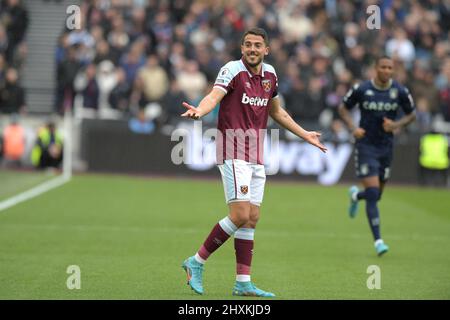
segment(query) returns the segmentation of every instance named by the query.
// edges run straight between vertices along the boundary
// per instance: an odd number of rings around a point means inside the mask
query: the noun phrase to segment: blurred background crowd
[[[24,89],[20,85],[20,79],[22,68],[28,53],[25,37],[29,22],[27,10],[22,6],[19,0],[2,0],[0,3],[0,113],[20,113],[26,106]]]
[[[85,0],[82,5],[82,29],[73,31],[65,30],[61,35],[55,57],[58,66],[55,108],[60,112],[72,104],[77,92],[83,97],[82,107],[93,110],[112,109],[124,116],[143,113],[143,117],[153,118],[159,123],[176,122],[182,109],[181,104],[183,99],[195,105],[210,89],[220,67],[230,60],[240,59],[240,38],[245,29],[254,26],[263,27],[269,33],[271,53],[265,60],[278,70],[279,88],[287,109],[295,119],[309,127],[340,126],[331,120],[336,118],[335,111],[342,97],[353,83],[373,76],[371,67],[374,57],[386,53],[394,58],[396,63],[395,78],[409,87],[417,104],[418,118],[416,125],[420,131],[427,131],[436,116],[450,122],[450,1],[424,0],[385,0],[381,1],[313,0],[296,1],[288,0],[225,0],[221,1],[189,0],[160,1],[154,0]],[[372,4],[380,5],[381,12],[381,30],[369,30],[366,25],[367,17],[366,8]],[[204,121],[214,123],[217,114],[216,110]]]
[[[339,142],[348,141],[350,136],[337,115],[336,109],[349,88],[355,83],[373,77],[374,58],[385,53],[395,60],[394,78],[410,89],[417,107],[417,121],[408,129],[421,135],[435,128],[436,121],[450,127],[450,0],[229,0],[77,0],[81,12],[80,27],[71,31],[64,20],[53,52],[55,66],[52,111],[61,115],[67,110],[75,110],[76,118],[120,119],[129,121],[129,129],[138,133],[150,133],[159,128],[176,126],[181,119],[183,101],[196,105],[211,88],[220,68],[229,61],[240,59],[240,38],[246,29],[256,26],[264,28],[270,36],[270,53],[265,60],[275,67],[279,80],[279,91],[285,107],[292,116],[308,130],[322,130],[324,140]],[[33,114],[33,101],[29,101],[22,80],[22,72],[29,56],[26,36],[30,19],[26,5],[36,7],[36,2],[25,0],[0,0],[0,114]],[[367,28],[368,6],[376,4],[380,8],[381,29]],[[215,126],[218,112],[217,108],[203,120],[205,126]],[[60,3],[63,8],[67,0],[40,0],[40,3]]]
[[[384,0],[380,1],[362,0],[357,1],[339,0],[250,0],[246,1],[232,0],[211,1],[205,0],[83,0],[81,6],[81,28],[77,30],[62,29],[55,52],[56,80],[54,111],[61,113],[72,106],[78,94],[83,109],[97,115],[99,110],[106,110],[116,117],[134,116],[155,119],[158,124],[178,121],[183,99],[195,105],[210,90],[220,67],[229,61],[240,58],[240,38],[245,29],[254,26],[265,27],[270,37],[271,54],[265,60],[276,68],[279,79],[279,89],[287,109],[295,119],[313,128],[334,125],[335,111],[342,97],[353,83],[373,76],[372,64],[375,56],[386,53],[394,58],[396,63],[395,78],[410,88],[417,105],[418,119],[416,126],[421,131],[428,131],[435,116],[450,122],[450,0]],[[5,113],[23,112],[27,105],[24,91],[20,84],[21,67],[27,55],[25,36],[28,24],[28,13],[19,0],[3,0],[0,5],[0,112]],[[381,29],[369,30],[366,25],[368,14],[365,9],[372,4],[378,4],[381,10]],[[205,121],[213,124],[217,115],[216,109]]]

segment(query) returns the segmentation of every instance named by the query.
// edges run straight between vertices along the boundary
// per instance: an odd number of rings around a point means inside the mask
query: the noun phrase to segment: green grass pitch
[[[186,284],[186,278],[181,266],[182,261],[197,250],[215,223],[227,214],[221,180],[195,181],[180,179],[145,179],[133,177],[93,175],[75,176],[70,183],[0,213],[0,299],[236,299],[231,293],[235,275],[235,262],[233,241],[229,241],[210,258],[206,266],[204,280],[205,296],[197,296]],[[380,204],[382,234],[391,251],[381,258],[376,257],[362,202],[357,217],[353,220],[347,217],[347,185],[325,187],[314,184],[279,183],[271,181],[269,176],[260,220],[255,236],[256,240],[251,277],[259,287],[277,293],[277,299],[450,299],[450,195],[448,190],[424,189],[409,187],[388,186]],[[78,265],[81,270],[81,289],[69,290],[65,284],[69,276],[66,272],[68,265]],[[366,270],[372,264],[381,268],[381,289],[368,290],[366,283],[369,275]],[[0,191],[3,200],[8,192]]]

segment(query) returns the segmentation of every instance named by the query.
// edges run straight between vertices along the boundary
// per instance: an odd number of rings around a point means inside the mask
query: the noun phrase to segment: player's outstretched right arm
[[[183,101],[183,106],[188,109],[188,110],[180,116],[187,117],[196,120],[206,115],[213,110],[216,105],[221,101],[226,94],[224,91],[216,88],[213,88],[209,94],[204,97],[197,108]]]

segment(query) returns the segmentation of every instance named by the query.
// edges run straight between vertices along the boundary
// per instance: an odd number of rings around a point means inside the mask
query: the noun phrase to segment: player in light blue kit
[[[390,174],[390,169],[393,153],[393,131],[406,126],[415,120],[414,103],[412,97],[407,88],[392,79],[393,71],[393,60],[385,55],[376,60],[376,74],[375,78],[353,86],[345,96],[338,112],[356,139],[355,146],[355,163],[357,177],[361,180],[364,190],[360,191],[357,186],[352,186],[349,190],[350,201],[349,214],[351,218],[356,216],[358,208],[358,201],[364,199],[366,203],[366,212],[374,239],[376,252],[380,256],[388,251],[388,246],[383,242],[380,232],[380,219],[377,205]],[[360,108],[361,116],[359,127],[354,124],[349,110],[356,106]],[[404,116],[398,119],[400,108],[403,112]]]

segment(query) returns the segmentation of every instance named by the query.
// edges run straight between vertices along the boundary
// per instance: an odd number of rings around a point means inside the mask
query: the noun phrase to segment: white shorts
[[[254,164],[241,160],[233,159],[235,160],[225,160],[224,164],[218,165],[218,167],[221,173],[225,193],[225,197],[227,204],[232,202],[241,201],[248,201],[253,204],[258,206],[262,203],[266,178],[264,165]]]

